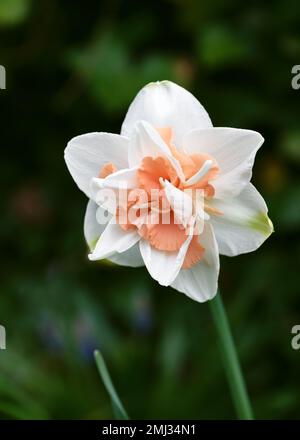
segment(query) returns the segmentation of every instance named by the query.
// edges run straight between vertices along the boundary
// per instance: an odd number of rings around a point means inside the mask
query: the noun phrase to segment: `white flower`
[[[135,267],[145,265],[152,277],[164,286],[170,285],[195,300],[201,302],[211,299],[216,294],[219,270],[219,254],[232,256],[256,250],[273,231],[273,226],[267,215],[267,207],[262,197],[250,182],[255,155],[264,140],[256,131],[238,129],[213,127],[205,108],[187,91],[168,80],[149,84],[140,91],[131,105],[122,126],[121,135],[106,133],[90,133],[75,137],[69,143],[65,151],[65,158],[69,171],[79,187],[89,198],[84,223],[84,234],[91,251],[89,258],[95,260],[106,258],[118,264]],[[131,218],[125,213],[126,222],[121,220],[124,204],[120,195],[121,190],[126,190],[126,207],[140,214]],[[169,222],[162,222],[163,210],[162,203],[169,208]],[[153,202],[152,191],[156,191],[157,197]],[[143,192],[151,196],[149,200],[143,196]],[[197,196],[197,190],[201,191],[202,199]],[[156,212],[156,222],[148,220],[153,218]]]

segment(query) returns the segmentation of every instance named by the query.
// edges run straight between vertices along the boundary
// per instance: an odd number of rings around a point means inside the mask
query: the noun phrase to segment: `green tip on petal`
[[[92,253],[95,248],[98,241],[99,237],[96,238],[92,240],[87,243],[88,246],[90,251],[91,251]]]
[[[98,260],[97,262],[104,266],[109,266],[109,267],[113,266],[117,266],[117,264],[107,259],[100,259],[102,260]],[[92,253],[99,239],[99,237],[96,238],[87,243],[90,253],[91,251]]]
[[[270,234],[274,232],[274,229],[273,224],[269,217],[268,217],[267,213],[263,212],[259,212],[256,216],[251,219],[248,224],[250,228],[254,229],[255,230],[268,237]]]
[[[102,259],[104,260],[98,260],[98,264],[99,263],[104,266],[113,267],[118,266],[117,264],[107,259]]]

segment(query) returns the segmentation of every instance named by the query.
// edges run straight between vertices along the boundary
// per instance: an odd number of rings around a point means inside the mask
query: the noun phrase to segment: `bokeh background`
[[[171,289],[161,288],[141,269],[122,268],[104,263],[88,263],[82,225],[87,200],[70,177],[63,159],[63,151],[68,140],[76,135],[92,131],[118,132],[128,106],[139,89],[147,82],[170,78],[192,91],[210,113],[214,125],[247,128],[260,131],[266,140],[256,159],[254,182],[267,201],[276,232],[257,252],[232,259],[222,257],[220,288],[228,312],[257,418],[298,418],[300,405],[300,352],[291,348],[291,327],[300,323],[299,265],[300,189],[299,171],[300,159],[299,91],[291,88],[292,66],[300,63],[300,13],[298,1],[286,0],[239,2],[231,0],[193,1],[168,0],[157,2],[127,1],[0,0],[0,63],[7,69],[7,90],[0,90],[1,134],[1,215],[0,219],[1,259],[0,323],[7,328],[7,350],[0,350],[0,418],[27,419],[96,419],[113,417],[110,403],[96,370],[92,354],[95,347],[102,350],[121,398],[132,418],[235,418],[208,304],[198,304]]]

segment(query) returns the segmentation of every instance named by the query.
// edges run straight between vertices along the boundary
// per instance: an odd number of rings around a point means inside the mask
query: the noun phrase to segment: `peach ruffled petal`
[[[190,157],[190,156],[183,152],[178,150],[177,149],[172,142],[172,128],[170,127],[159,127],[155,129],[159,132],[159,133],[164,141],[168,146],[174,158],[178,160],[181,166],[186,178],[188,178],[195,173],[194,172],[195,167],[193,161]]]
[[[192,239],[186,254],[182,267],[182,269],[188,269],[190,268],[199,262],[203,257],[204,256],[205,250],[201,245],[199,241],[199,235],[194,235]]]
[[[165,224],[161,223],[157,224],[144,224],[139,230],[140,235],[150,243],[154,247],[159,250],[168,251],[178,251],[187,238],[186,230],[180,225],[174,223],[174,215],[172,211],[170,214],[170,224]]]
[[[101,169],[99,173],[99,178],[105,178],[111,174],[117,171],[117,170],[116,166],[112,163],[106,163]]]
[[[204,196],[207,198],[211,198],[213,197],[215,193],[215,189],[214,188],[211,184],[207,184],[204,189]]]
[[[195,166],[194,162],[190,156],[183,152],[176,149],[174,146],[170,145],[170,147],[172,154],[179,162],[183,171],[184,175],[186,179],[190,178],[191,176],[195,174]]]
[[[145,195],[143,191],[141,192],[140,188],[129,191],[127,199],[122,202],[118,207],[116,211],[116,220],[124,231],[135,229],[137,228],[141,220],[149,211],[147,206],[148,202],[148,197],[144,197]]]
[[[116,219],[124,231],[136,229],[142,238],[146,240],[157,250],[168,252],[178,252],[188,237],[184,227],[175,223],[174,214],[162,188],[161,179],[169,181],[176,187],[182,190],[186,189],[203,189],[206,200],[212,198],[216,192],[210,182],[217,176],[219,169],[215,160],[209,154],[197,154],[189,155],[177,149],[172,143],[172,129],[168,127],[158,127],[157,130],[163,140],[169,148],[174,158],[178,160],[187,180],[196,174],[202,167],[207,160],[213,160],[213,167],[197,182],[188,186],[181,182],[169,160],[163,156],[155,157],[144,157],[137,172],[138,187],[130,192],[124,207],[119,206],[117,210]],[[198,263],[203,257],[205,250],[199,241],[199,235],[194,235],[188,248],[182,268],[188,269]],[[107,163],[101,170],[99,177],[104,178],[116,171],[116,167],[111,163]],[[205,209],[212,214],[219,215],[223,214],[206,204]],[[139,194],[138,190],[145,190],[150,198],[143,199]],[[155,199],[154,195],[153,190],[157,191]],[[135,210],[133,217],[131,210]]]
[[[137,178],[139,182],[139,186],[144,189],[150,193],[151,189],[160,189],[161,187],[159,180],[161,177],[168,180],[175,185],[178,180],[176,172],[168,160],[164,157],[159,157],[155,158],[149,157],[145,157],[142,161],[140,168],[137,171]]]

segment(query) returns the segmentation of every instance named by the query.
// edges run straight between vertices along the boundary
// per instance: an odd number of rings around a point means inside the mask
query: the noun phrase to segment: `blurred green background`
[[[291,66],[300,63],[300,1],[286,0],[238,2],[232,0],[192,1],[169,0],[157,2],[126,1],[0,0],[0,62],[7,70],[7,90],[0,91],[2,153],[0,162],[1,188],[1,271],[0,322],[7,330],[7,350],[0,350],[0,418],[30,419],[35,418],[112,418],[110,403],[96,370],[92,355],[95,347],[102,350],[124,404],[132,418],[235,418],[208,304],[198,304],[171,289],[161,288],[141,269],[122,268],[104,263],[89,263],[83,233],[83,219],[87,200],[75,185],[65,166],[62,154],[68,140],[76,135],[92,131],[118,132],[128,106],[140,88],[149,81],[170,79],[191,90],[207,109],[215,125],[247,128],[260,131],[266,140],[257,157],[254,173],[254,183],[267,201],[276,232],[257,252],[232,259],[222,257],[220,287],[230,319],[257,418],[298,418],[300,403],[300,352],[291,349],[291,327],[300,323],[299,263],[300,195],[300,133],[299,114],[300,92],[291,88]]]

